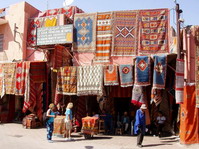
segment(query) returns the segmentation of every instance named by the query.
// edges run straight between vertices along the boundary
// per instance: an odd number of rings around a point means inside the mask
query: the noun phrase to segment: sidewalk
[[[73,134],[74,141],[68,142],[65,141],[64,138],[57,137],[53,137],[54,142],[52,143],[48,143],[46,139],[46,130],[45,128],[37,129],[24,129],[21,124],[17,124],[12,123],[8,124],[0,124],[0,143],[1,149],[68,149],[66,148],[75,149],[135,149],[139,147],[136,147],[136,142],[137,138],[134,136],[113,136],[101,135],[101,134],[94,136],[94,138],[90,140],[85,140],[83,136],[77,134]],[[174,149],[183,148],[194,149],[199,148],[198,144],[186,146],[179,143],[179,139],[174,136],[162,139],[160,139],[157,137],[145,136],[143,143],[144,147],[142,148],[153,149],[155,148],[160,149]]]

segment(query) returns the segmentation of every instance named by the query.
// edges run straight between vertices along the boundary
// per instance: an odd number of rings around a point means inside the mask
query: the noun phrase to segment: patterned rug
[[[176,103],[179,104],[183,103],[183,99],[184,91],[183,92],[184,88],[184,60],[180,59],[177,59],[176,62],[176,85],[175,92],[176,90],[175,95]]]
[[[37,83],[41,83],[46,82],[46,62],[31,62],[30,65],[30,72],[31,78],[33,81],[33,82]]]
[[[58,70],[57,77],[57,82],[56,89],[58,94],[69,95],[76,95],[77,93],[77,67],[73,66],[72,67],[68,66],[64,67],[62,67]]]
[[[87,52],[95,52],[96,46],[96,26],[97,14],[95,13],[84,13],[80,14],[75,14],[74,22],[75,34],[73,48],[73,52],[82,52],[80,53]]]
[[[70,55],[68,54],[70,53],[67,53],[71,50],[69,48],[59,45],[55,45],[54,53],[53,56],[52,61],[53,65],[52,63],[54,69],[58,69],[60,67],[66,66],[70,66],[71,64],[71,59],[72,59]],[[68,52],[66,51],[68,50]]]
[[[150,57],[146,56],[139,56],[136,58],[135,67],[135,85],[143,86],[147,86],[151,84],[151,66]]]
[[[141,55],[161,53],[168,53],[169,51],[168,43],[169,23],[169,9],[152,9],[150,10],[141,10],[139,14],[140,18],[140,24],[139,22],[140,32],[140,44],[138,49],[139,54]]]
[[[91,117],[87,116],[87,117],[82,118],[82,133],[89,134],[93,134],[91,133],[97,134],[99,129],[98,128],[98,118],[96,117]]]
[[[5,86],[5,93],[8,94],[15,94],[15,86],[14,88],[15,84],[15,80],[16,82],[15,77],[16,67],[16,63],[6,63],[4,64],[3,65],[4,80]]]
[[[134,105],[141,106],[144,102],[146,105],[146,92],[145,87],[141,86],[138,86],[134,85],[132,92],[132,96],[131,103],[133,103]]]
[[[0,97],[2,98],[5,94],[5,86],[4,79],[3,68],[3,64],[0,64]]]
[[[110,61],[110,53],[112,45],[112,13],[110,12],[106,12],[108,13],[98,13],[97,16],[97,33],[96,50],[94,62],[97,63],[106,63]]]
[[[18,95],[24,95],[25,91],[26,82],[25,81],[26,75],[29,74],[30,64],[30,62],[18,62],[20,63],[16,63],[16,80],[15,84],[16,82],[15,88],[16,86],[15,94]]]
[[[163,90],[162,89],[158,89],[152,88],[151,93],[151,105],[153,101],[157,107],[162,101],[163,97],[162,98]]]
[[[136,55],[137,45],[138,27],[138,11],[118,11],[114,12],[113,33],[113,43],[111,56],[131,56]]]
[[[118,76],[118,70],[117,65],[107,65],[109,66],[104,66],[104,85],[106,86],[119,85]]]
[[[120,65],[119,68],[121,87],[126,87],[133,86],[133,68],[132,70],[133,66],[131,65]]]
[[[77,94],[78,96],[89,95],[99,95],[99,96],[103,95],[103,67],[100,65],[97,65],[93,66],[80,66],[78,67],[77,76]]]
[[[167,56],[163,55],[164,56],[155,56],[153,57],[154,61],[154,65],[153,78],[153,88],[160,89],[164,89],[165,87],[166,80],[167,68]]]

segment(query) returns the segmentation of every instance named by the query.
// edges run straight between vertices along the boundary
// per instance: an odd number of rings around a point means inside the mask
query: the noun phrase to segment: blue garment
[[[54,117],[49,117],[47,121],[48,122],[49,122],[53,123],[54,121]],[[48,115],[56,115],[56,112],[54,112],[51,110],[50,109],[50,114]]]
[[[139,134],[139,130],[144,136],[146,127],[145,117],[145,113],[143,113],[139,108],[136,112],[135,122],[134,127],[134,134]]]
[[[65,116],[66,114],[66,120],[68,120],[68,115],[70,118],[71,121],[72,119],[72,110],[70,109],[66,109]]]
[[[53,122],[48,122],[47,120],[46,124],[47,130],[47,140],[51,140],[52,139],[53,127]]]

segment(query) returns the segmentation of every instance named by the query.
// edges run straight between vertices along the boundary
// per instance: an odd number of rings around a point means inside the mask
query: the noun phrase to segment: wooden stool
[[[105,131],[104,124],[104,120],[99,120],[99,133],[104,133]]]
[[[116,136],[118,133],[118,135],[122,135],[122,128],[116,128],[115,132]]]

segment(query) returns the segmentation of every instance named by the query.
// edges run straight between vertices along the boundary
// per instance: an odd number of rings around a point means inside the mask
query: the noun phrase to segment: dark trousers
[[[144,136],[144,132],[141,132],[144,130],[140,129],[139,128],[139,132],[137,138],[137,145],[142,145],[143,140]]]
[[[46,122],[47,132],[47,140],[51,140],[52,139],[53,127],[53,122]]]

